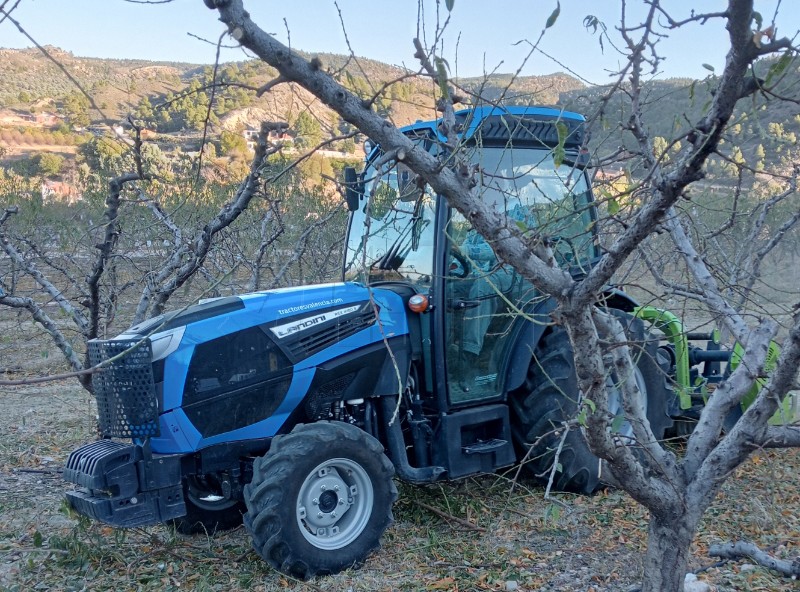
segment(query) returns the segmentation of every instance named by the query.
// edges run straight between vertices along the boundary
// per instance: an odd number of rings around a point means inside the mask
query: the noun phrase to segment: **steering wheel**
[[[450,251],[450,256],[457,262],[460,267],[460,271],[451,261],[449,276],[461,279],[465,278],[471,273],[471,266],[468,260],[457,246],[451,246]]]

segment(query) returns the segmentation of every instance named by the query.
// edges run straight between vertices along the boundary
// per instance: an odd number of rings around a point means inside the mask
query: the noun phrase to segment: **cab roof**
[[[472,138],[485,121],[492,119],[511,118],[562,121],[571,129],[583,126],[585,119],[583,115],[554,107],[544,106],[493,106],[489,105],[460,110],[455,112],[456,121],[466,126],[461,133],[462,138]],[[412,135],[422,134],[434,136],[441,142],[447,141],[445,137],[440,133],[438,128],[441,118],[435,120],[419,121],[401,128],[401,132]]]

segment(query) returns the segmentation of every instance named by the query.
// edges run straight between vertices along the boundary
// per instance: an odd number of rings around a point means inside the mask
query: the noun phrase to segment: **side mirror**
[[[573,153],[567,153],[563,159],[562,163],[572,168],[578,168],[583,170],[589,168],[590,164],[590,155],[588,150],[582,149],[577,154]]]
[[[364,183],[360,178],[354,167],[344,167],[345,200],[349,211],[355,211],[359,209],[360,200],[364,194]]]

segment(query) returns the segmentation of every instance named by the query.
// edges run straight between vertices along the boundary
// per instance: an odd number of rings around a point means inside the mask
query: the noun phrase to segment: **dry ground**
[[[317,591],[438,590],[603,591],[632,589],[639,576],[646,529],[646,513],[621,492],[612,490],[590,498],[558,494],[565,508],[543,498],[543,490],[528,481],[512,489],[509,476],[488,476],[429,487],[403,486],[395,511],[396,523],[386,534],[383,546],[361,569],[300,584],[272,571],[251,551],[246,533],[241,528],[215,537],[185,537],[164,526],[119,531],[67,515],[61,502],[65,486],[59,474],[69,450],[94,436],[94,413],[91,398],[71,381],[44,385],[1,389],[0,398],[0,590],[313,590]],[[800,555],[800,450],[759,454],[738,471],[708,515],[694,546],[693,570],[715,564],[705,553],[709,544],[731,538],[747,538],[784,556]],[[698,574],[720,590],[797,590],[796,583],[761,569],[728,562]]]
[[[440,590],[452,591],[493,590],[595,592],[632,590],[640,579],[642,554],[645,546],[647,513],[622,492],[611,490],[592,497],[558,494],[548,501],[539,485],[522,479],[512,488],[513,472],[424,487],[401,485],[395,512],[396,523],[385,535],[382,550],[372,555],[361,569],[304,583],[289,580],[273,571],[252,552],[246,532],[241,528],[212,537],[184,537],[167,526],[117,530],[68,515],[62,503],[65,485],[59,473],[70,450],[95,437],[93,400],[72,380],[36,386],[0,387],[0,591],[57,590],[249,590],[263,592],[278,590],[345,592]],[[755,454],[729,481],[708,513],[695,541],[691,568],[719,591],[787,591],[800,589],[798,583],[744,562],[718,564],[706,554],[710,544],[746,538],[784,558],[800,556],[800,449]],[[61,355],[23,316],[0,312],[0,372],[11,370],[10,378],[55,372]],[[786,301],[790,307],[800,289],[792,284],[779,299],[765,298],[765,302]],[[704,324],[694,309],[680,309],[682,318],[698,318],[690,329]]]
[[[22,143],[10,144],[0,140],[0,147],[5,147],[8,151],[4,158],[9,161],[18,160],[36,153],[45,152],[51,152],[60,154],[65,157],[77,154],[77,146],[73,145],[47,144]]]

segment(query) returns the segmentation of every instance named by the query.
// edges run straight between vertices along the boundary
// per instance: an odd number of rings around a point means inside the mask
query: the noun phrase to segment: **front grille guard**
[[[92,366],[114,359],[109,365],[104,367],[93,376],[93,390],[97,401],[100,433],[105,437],[130,438],[142,438],[160,435],[158,399],[155,387],[152,365],[152,348],[150,339],[91,340],[88,344],[89,361]]]

